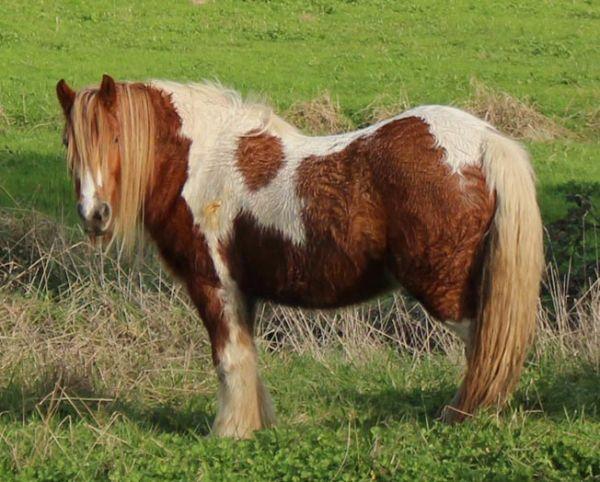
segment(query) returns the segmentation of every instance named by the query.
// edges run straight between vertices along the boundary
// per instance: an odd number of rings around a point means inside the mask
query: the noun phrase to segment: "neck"
[[[148,87],[156,118],[156,132],[154,160],[155,164],[152,184],[148,189],[144,209],[144,222],[147,229],[151,232],[163,224],[180,197],[181,190],[187,178],[188,159],[191,141],[181,135],[182,121],[167,94],[153,87]]]
[[[145,204],[144,223],[147,231],[155,243],[163,259],[177,277],[190,280],[199,273],[208,281],[215,283],[216,277],[203,235],[195,229],[192,215],[187,204],[181,195],[183,187],[188,177],[188,160],[191,143],[189,139],[181,135],[182,122],[168,95],[160,90],[150,87],[149,90],[156,116],[156,131],[155,174],[153,184],[148,191]]]

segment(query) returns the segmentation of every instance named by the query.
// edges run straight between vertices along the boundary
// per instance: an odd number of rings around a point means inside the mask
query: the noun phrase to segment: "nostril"
[[[105,222],[110,219],[111,213],[111,209],[109,204],[104,202],[101,206],[100,211],[101,221]]]
[[[84,212],[83,211],[83,207],[82,203],[77,203],[76,209],[77,207],[77,212],[79,216],[82,220],[85,220]]]

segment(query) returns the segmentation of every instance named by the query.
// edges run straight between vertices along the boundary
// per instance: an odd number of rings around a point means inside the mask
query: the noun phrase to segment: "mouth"
[[[82,226],[86,234],[91,237],[102,237],[109,233],[112,222],[112,212],[109,204],[105,202],[96,202],[90,210],[89,208],[85,211],[83,203],[79,202],[77,205],[77,211],[82,222]]]
[[[84,226],[84,230],[87,235],[91,237],[96,238],[104,237],[105,235],[109,233],[109,230],[105,228],[101,228],[93,226]]]
[[[109,225],[103,227],[91,225],[85,225],[84,223],[83,227],[84,231],[87,236],[89,241],[92,246],[108,246],[112,238],[113,233]]]

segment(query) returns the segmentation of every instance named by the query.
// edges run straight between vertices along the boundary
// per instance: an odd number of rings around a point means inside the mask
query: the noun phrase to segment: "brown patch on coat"
[[[261,227],[249,213],[242,213],[236,218],[232,237],[222,248],[223,256],[227,261],[233,277],[247,295],[292,305],[312,307],[335,307],[367,300],[382,291],[387,285],[384,262],[386,253],[385,214],[381,197],[373,187],[372,174],[368,163],[350,147],[340,153],[323,157],[312,156],[304,160],[298,170],[298,184],[296,193],[305,203],[302,218],[306,233],[306,242],[300,247],[284,237],[276,229]]]
[[[294,306],[325,308],[337,307],[368,300],[386,288],[383,260],[383,253],[365,253],[361,262],[347,255],[331,236],[326,236],[321,239],[310,238],[305,246],[298,246],[283,237],[276,229],[260,227],[250,214],[242,213],[234,221],[234,234],[229,242],[225,243],[222,249],[233,277],[246,295]]]
[[[236,154],[237,167],[244,177],[244,181],[250,191],[255,191],[267,185],[276,177],[277,173],[283,164],[284,156],[283,147],[279,138],[268,134],[263,133],[258,135],[250,135],[240,138],[237,149]]]
[[[380,195],[374,187],[370,166],[361,150],[363,146],[361,142],[355,142],[342,151],[325,157],[311,156],[303,160],[298,169],[297,195],[304,201],[303,220],[310,237],[316,240],[328,235],[356,265],[362,265],[369,253],[380,253],[386,248],[386,221],[384,216],[383,201]]]
[[[465,166],[460,174],[452,173],[444,160],[444,149],[437,147],[426,123],[416,118],[407,118],[388,123],[378,130],[371,141],[380,155],[373,156],[372,163],[376,188],[386,200],[385,208],[388,215],[388,241],[391,268],[397,278],[413,295],[419,299],[433,316],[441,320],[457,320],[476,317],[478,290],[486,235],[495,211],[495,198],[488,190],[481,168]]]

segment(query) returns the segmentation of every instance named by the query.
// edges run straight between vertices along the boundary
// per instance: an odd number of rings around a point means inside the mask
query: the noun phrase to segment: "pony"
[[[77,208],[88,235],[105,240],[117,239],[130,251],[142,231],[149,235],[174,277],[184,284],[210,337],[213,362],[219,379],[219,405],[212,431],[219,436],[246,438],[276,422],[270,396],[257,371],[257,351],[253,338],[253,310],[257,299],[308,308],[332,308],[362,302],[401,285],[435,318],[464,340],[467,371],[454,399],[442,408],[442,418],[450,423],[466,419],[482,407],[501,407],[516,385],[533,335],[543,262],[542,226],[536,196],[534,173],[525,150],[486,122],[456,108],[434,105],[418,107],[354,132],[318,137],[306,136],[263,104],[246,101],[236,92],[213,83],[182,84],[169,81],[119,82],[104,74],[100,85],[76,92],[62,79],[55,89],[66,120],[64,135],[68,164],[78,199]]]

